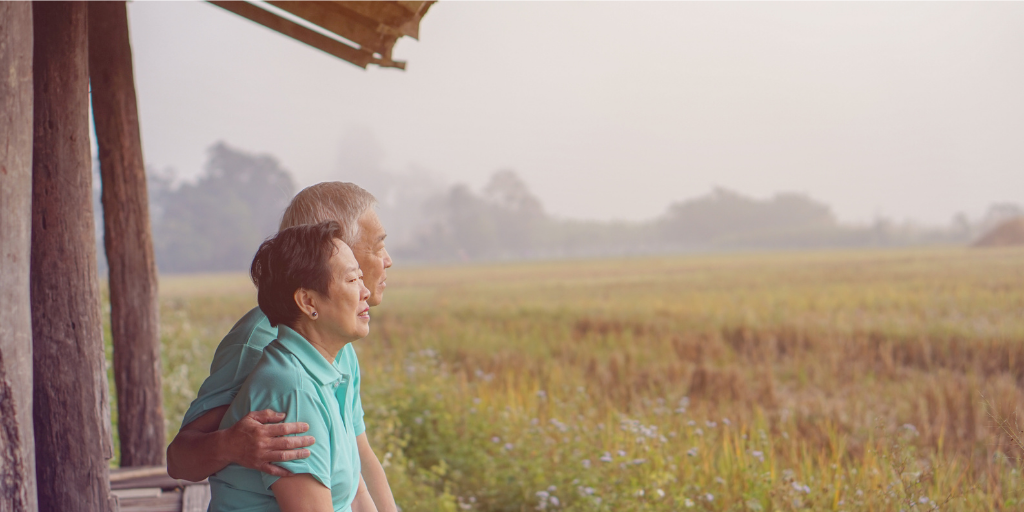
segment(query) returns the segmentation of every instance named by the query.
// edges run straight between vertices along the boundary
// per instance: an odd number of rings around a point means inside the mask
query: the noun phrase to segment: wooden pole
[[[34,419],[39,510],[109,512],[116,508],[110,494],[108,460],[112,454],[92,203],[89,118],[87,6],[85,2],[33,2],[34,56],[34,120],[30,291],[32,312],[34,389]]]
[[[32,17],[31,4],[24,2],[1,2],[0,7],[0,148],[4,148],[0,153],[0,512],[36,512],[37,508],[34,444],[32,420],[32,330],[30,307],[29,278],[32,166]]]
[[[93,108],[101,168],[106,252],[109,270],[114,373],[117,394],[121,467],[163,465],[166,439],[162,402],[157,275],[150,225],[146,180],[142,152],[125,1],[113,2],[89,2],[89,64]]]

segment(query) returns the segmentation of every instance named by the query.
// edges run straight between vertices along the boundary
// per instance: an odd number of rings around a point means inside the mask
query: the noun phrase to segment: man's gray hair
[[[352,248],[359,240],[359,228],[358,219],[378,203],[372,194],[352,183],[333,181],[335,182],[322,182],[305,188],[294,197],[284,213],[279,230],[299,225],[319,223],[329,221],[336,221],[342,226],[342,240]]]

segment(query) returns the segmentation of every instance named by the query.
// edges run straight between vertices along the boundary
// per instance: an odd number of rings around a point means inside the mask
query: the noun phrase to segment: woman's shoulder
[[[281,346],[279,342],[275,341],[267,345],[260,360],[254,369],[250,378],[250,387],[265,388],[281,392],[294,391],[311,391],[312,377],[305,371],[303,366],[296,356]]]

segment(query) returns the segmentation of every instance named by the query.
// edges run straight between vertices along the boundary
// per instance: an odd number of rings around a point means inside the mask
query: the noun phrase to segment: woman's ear
[[[303,288],[299,288],[294,292],[293,297],[299,309],[306,318],[314,320],[317,318],[318,314],[316,310],[316,299],[310,291]]]

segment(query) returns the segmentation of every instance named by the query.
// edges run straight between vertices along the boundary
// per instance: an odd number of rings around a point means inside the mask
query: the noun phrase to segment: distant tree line
[[[360,169],[357,176],[339,177],[359,183],[379,197],[378,212],[389,231],[388,246],[394,256],[404,261],[443,262],[614,256],[707,251],[966,244],[999,221],[1024,214],[1020,205],[995,204],[984,219],[974,224],[961,214],[946,228],[926,228],[880,220],[866,226],[850,226],[838,222],[829,206],[802,194],[784,193],[762,201],[720,187],[707,195],[671,204],[663,215],[645,222],[607,222],[568,220],[552,217],[514,170],[496,171],[479,193],[462,184],[444,186],[421,174],[394,174],[372,169]],[[156,258],[161,273],[182,273],[246,270],[259,243],[277,230],[282,213],[297,190],[291,175],[272,156],[252,154],[218,142],[208,150],[208,162],[194,181],[176,182],[171,174],[149,171],[149,194]],[[97,218],[97,237],[102,237],[102,218]]]

